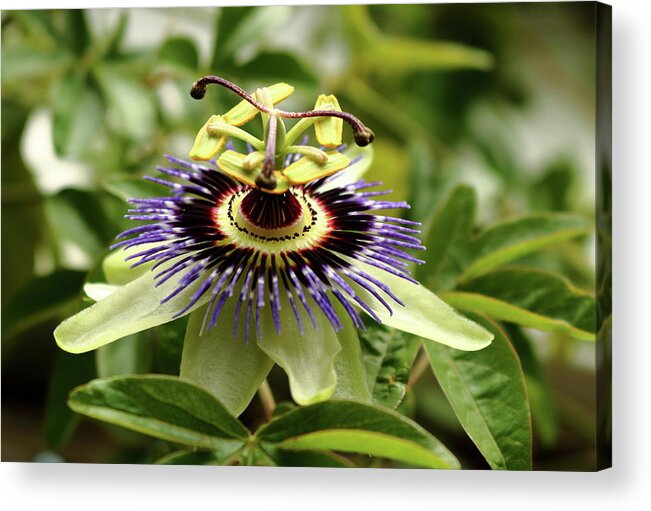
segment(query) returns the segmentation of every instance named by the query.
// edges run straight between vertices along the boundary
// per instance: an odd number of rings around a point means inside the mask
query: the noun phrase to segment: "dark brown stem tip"
[[[358,146],[363,147],[368,145],[373,142],[375,136],[372,130],[364,126],[354,132],[354,140]]]
[[[193,83],[190,93],[191,97],[197,100],[200,100],[204,98],[206,93],[206,84],[200,80]]]
[[[263,174],[259,174],[256,179],[256,185],[260,188],[270,190],[274,190],[276,187],[276,180],[274,175],[266,176]]]

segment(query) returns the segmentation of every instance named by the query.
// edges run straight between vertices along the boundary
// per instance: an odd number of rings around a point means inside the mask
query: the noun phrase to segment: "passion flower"
[[[86,352],[126,336],[190,314],[179,374],[212,391],[233,413],[241,414],[275,362],[287,372],[293,399],[303,405],[334,396],[369,401],[356,330],[364,328],[363,313],[375,321],[457,349],[474,350],[488,346],[493,335],[453,310],[410,276],[409,267],[422,262],[409,252],[422,250],[417,223],[384,214],[388,211],[410,207],[406,203],[379,199],[386,191],[374,189],[381,184],[359,179],[372,158],[370,149],[351,159],[342,142],[343,121],[351,125],[356,145],[366,146],[373,141],[373,132],[351,114],[341,111],[335,96],[320,95],[313,111],[287,112],[274,107],[294,90],[284,83],[261,89],[253,96],[220,77],[204,77],[193,85],[191,96],[201,100],[209,83],[226,86],[245,100],[224,115],[213,115],[198,133],[188,161],[167,155],[169,164],[157,169],[166,176],[145,178],[169,188],[167,196],[129,200],[135,206],[126,217],[144,223],[121,233],[103,267],[110,285],[88,286],[87,293],[99,302],[63,322],[54,332],[60,347],[74,353]],[[240,128],[261,112],[265,138],[262,141]],[[293,144],[314,124],[317,146]],[[247,151],[236,152],[233,140],[247,143]],[[287,133],[283,119],[300,119]]]

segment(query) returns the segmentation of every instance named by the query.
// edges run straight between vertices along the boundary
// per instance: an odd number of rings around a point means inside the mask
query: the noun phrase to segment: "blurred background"
[[[223,113],[238,101],[233,94],[214,88],[201,103],[189,98],[190,84],[203,74],[219,74],[250,90],[284,80],[297,88],[282,108],[308,110],[319,93],[336,93],[342,108],[355,114],[376,132],[375,159],[368,179],[381,179],[393,192],[392,197],[412,203],[411,218],[425,222],[457,183],[471,184],[479,198],[477,227],[535,211],[569,211],[594,220],[595,188],[595,43],[594,6],[590,3],[545,3],[541,4],[483,4],[70,10],[66,11],[2,11],[2,461],[151,462],[161,454],[160,442],[115,428],[81,420],[65,407],[67,390],[96,376],[112,374],[93,353],[76,356],[61,353],[51,335],[60,320],[79,309],[82,284],[94,272],[114,236],[126,228],[124,200],[142,186],[139,178],[161,163],[164,152],[186,157],[196,132],[213,113]],[[595,467],[595,344],[518,328],[509,334],[531,349],[530,357],[539,373],[534,420],[534,468],[540,470],[586,470]],[[399,409],[439,437],[468,468],[487,468],[485,461],[463,431],[430,371],[424,371]],[[568,242],[531,257],[526,263],[561,272],[580,288],[595,291],[594,239],[579,243]],[[141,340],[139,357],[123,354],[132,372],[174,372],[178,367],[182,323],[158,334],[155,351],[149,349],[152,339]],[[261,411],[255,400],[243,420],[255,423]],[[282,372],[273,373],[274,386],[283,389]]]

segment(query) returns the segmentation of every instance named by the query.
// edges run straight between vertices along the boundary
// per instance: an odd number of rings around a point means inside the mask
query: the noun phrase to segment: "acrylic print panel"
[[[599,3],[304,6],[26,11],[2,12],[2,385],[2,461],[211,465],[592,471],[610,464],[610,8]]]

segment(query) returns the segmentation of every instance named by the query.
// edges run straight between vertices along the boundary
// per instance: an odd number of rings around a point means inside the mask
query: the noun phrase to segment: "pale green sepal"
[[[266,304],[261,313],[261,330],[262,336],[257,338],[257,344],[273,361],[283,368],[288,377],[292,397],[299,405],[307,405],[326,400],[331,397],[335,389],[337,378],[335,370],[335,360],[341,348],[335,331],[316,303],[308,298],[317,326],[316,331],[306,312],[299,303],[299,314],[303,323],[304,335],[301,335],[298,325],[286,296],[281,292],[281,309],[280,313],[281,323],[281,332],[277,334],[270,309],[270,304]]]
[[[307,156],[302,157],[297,161],[285,168],[282,172],[291,184],[303,184],[313,180],[325,177],[343,169],[347,167],[350,161],[346,156],[336,151],[326,152],[327,156],[327,160],[323,165],[316,162],[311,158]]]
[[[104,283],[86,283],[83,287],[84,293],[91,299],[96,302],[98,302],[106,298],[122,286],[118,286]]]
[[[54,336],[57,343],[63,350],[73,353],[87,352],[131,334],[163,324],[173,320],[175,315],[187,305],[201,281],[191,285],[168,302],[161,305],[161,301],[175,290],[178,278],[171,278],[159,287],[155,287],[154,273],[148,271],[146,274],[120,288],[99,302],[83,310],[62,322],[54,331]],[[203,305],[210,298],[209,294],[201,298],[187,313]]]
[[[208,127],[223,120],[222,116],[212,115],[196,135],[194,143],[189,153],[190,159],[197,161],[207,161],[212,159],[223,147],[227,139],[227,135],[216,135],[212,134],[208,131]]]
[[[190,315],[184,341],[180,371],[180,376],[211,392],[233,415],[238,416],[245,410],[273,366],[273,362],[257,345],[253,340],[245,343],[243,327],[239,329],[237,337],[233,337],[233,321],[236,299],[230,299],[225,303],[215,327],[201,331],[207,305],[197,310]]]
[[[366,374],[362,359],[361,347],[356,328],[341,305],[336,305],[335,309],[344,327],[337,335],[341,350],[335,359],[335,368],[337,376],[337,383],[332,398],[351,400],[368,403],[372,401],[366,378]]]
[[[413,283],[397,276],[363,263],[355,262],[354,264],[371,276],[388,286],[394,295],[404,303],[404,308],[390,299],[387,300],[393,311],[392,316],[381,303],[365,290],[356,285],[359,293],[379,317],[383,324],[459,350],[470,351],[480,350],[490,344],[494,336],[484,328],[460,314],[422,285]]]
[[[342,144],[343,123],[342,119],[334,117],[322,117],[316,119],[314,123],[316,136],[318,143],[323,146],[329,148],[335,148]],[[320,94],[317,100],[314,110],[330,110],[341,111],[337,98],[333,95]]]
[[[259,111],[255,107],[245,100],[243,100],[230,110],[224,116],[229,124],[236,126],[240,126],[253,119]],[[281,102],[294,92],[294,87],[285,83],[278,83],[266,88],[271,98],[271,101],[274,105]]]
[[[108,254],[102,261],[102,268],[107,282],[112,285],[124,285],[147,273],[155,263],[155,261],[145,263],[132,268],[130,267],[138,260],[136,259],[125,261],[125,258],[132,254],[145,251],[157,245],[154,243],[148,243],[139,245],[125,250],[120,248]]]

